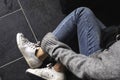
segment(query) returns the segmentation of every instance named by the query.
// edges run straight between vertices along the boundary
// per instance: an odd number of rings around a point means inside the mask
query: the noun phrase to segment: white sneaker
[[[38,48],[36,44],[31,42],[27,39],[26,39],[22,33],[18,33],[16,37],[18,47],[23,56],[28,64],[31,68],[35,68],[41,66],[42,65],[42,61],[39,60],[35,55],[35,53]]]
[[[31,74],[44,79],[47,80],[65,80],[65,74],[63,72],[59,72],[55,71],[53,67],[49,68],[51,67],[46,67],[48,68],[36,69],[27,69],[26,72],[27,73]]]

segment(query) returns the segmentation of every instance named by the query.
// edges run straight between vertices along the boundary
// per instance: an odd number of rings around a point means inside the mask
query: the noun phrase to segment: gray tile
[[[16,42],[16,35],[18,32],[22,32],[29,40],[33,42],[35,41],[31,32],[26,21],[25,17],[24,17],[22,12],[20,11],[17,12],[11,15],[7,16],[3,18],[0,18],[0,66],[1,66],[18,58],[22,56],[20,52],[17,47]],[[9,65],[2,68],[0,68],[0,76],[1,76],[3,80],[29,80],[29,78],[25,75],[25,71],[27,67],[28,69],[28,66],[24,58],[14,63]]]
[[[24,60],[24,59],[21,60],[16,62],[8,66],[1,69],[0,70],[0,75],[2,79],[3,80],[31,80],[30,77],[25,74],[25,72],[28,66],[26,65],[22,65],[25,64],[26,64]]]
[[[8,16],[4,18],[0,19],[0,39],[1,37],[0,42],[0,66],[13,60],[21,56],[22,56],[20,52],[17,47],[16,42],[16,35],[19,31],[20,32],[24,33],[26,37],[32,41],[34,41],[33,36],[24,17],[21,11],[18,11],[18,12]]]
[[[0,53],[0,66],[1,66],[20,57],[22,56],[20,52],[17,47],[16,42],[16,35],[18,32],[22,32],[30,41],[35,42],[35,39],[34,39],[27,22],[22,12],[20,11],[17,12],[3,18],[0,18]],[[44,0],[20,0],[23,8],[27,17],[30,22],[31,25],[33,29],[37,35],[38,39],[41,39],[44,35],[46,33],[49,31],[52,31],[58,24],[61,20],[62,20],[63,16],[60,10],[59,10],[60,8],[58,0],[50,1]],[[0,76],[1,76],[3,80],[29,80],[29,78],[25,75],[25,71],[28,66],[24,59],[21,60],[16,62],[5,67],[0,69]],[[10,13],[8,12],[7,12],[3,14]],[[16,0],[12,0],[10,1],[14,1]],[[3,0],[1,1],[5,2]]]
[[[20,8],[18,4],[17,0],[0,0],[0,17],[4,15],[12,12]]]
[[[42,38],[45,34],[46,33],[49,31],[52,31],[59,23],[63,18],[64,16],[62,13],[60,7],[61,9],[59,2],[59,0],[20,0],[21,3],[26,15],[27,15],[28,20],[30,21],[32,27],[35,32],[35,35],[36,33],[38,39],[41,40]]]

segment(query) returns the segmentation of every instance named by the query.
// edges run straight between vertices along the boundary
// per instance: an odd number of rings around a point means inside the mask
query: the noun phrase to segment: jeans
[[[79,51],[80,54],[84,54],[84,55],[88,56],[96,51],[101,49],[100,45],[101,35],[101,30],[105,28],[104,24],[101,23],[96,17],[92,11],[88,8],[84,7],[81,7],[76,9],[72,12],[66,17],[65,18],[57,27],[53,32],[53,33],[58,39],[60,41],[70,46],[73,50],[78,51]]]

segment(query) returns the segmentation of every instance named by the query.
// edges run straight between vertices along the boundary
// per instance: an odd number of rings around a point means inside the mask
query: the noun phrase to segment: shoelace
[[[36,44],[28,42],[27,45],[33,49],[36,49]]]
[[[33,43],[31,42],[23,36],[21,37],[23,42],[25,43],[23,44],[26,44],[33,49],[37,49],[35,48],[40,46],[40,41],[36,42],[38,43]]]

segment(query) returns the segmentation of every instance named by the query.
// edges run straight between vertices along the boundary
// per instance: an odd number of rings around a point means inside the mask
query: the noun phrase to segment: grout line
[[[23,56],[21,57],[16,59],[5,64],[1,66],[0,65],[0,69],[9,65],[20,60],[24,58]]]
[[[38,42],[37,38],[35,34],[29,21],[26,15],[22,6],[20,2],[20,0],[18,0],[18,4],[20,5],[21,9],[26,20],[31,31],[34,37],[36,42]]]
[[[9,65],[22,59],[23,57],[24,56],[20,57],[16,59],[5,64],[1,66],[0,65],[0,69]],[[14,11],[5,15],[1,16],[0,19],[4,18],[17,12],[21,10],[21,8],[19,9]]]
[[[29,21],[27,18],[26,14],[25,13],[19,0],[18,1],[19,6],[20,4],[20,9],[17,10],[11,13],[5,15],[1,17],[0,18],[0,19],[12,14],[21,10],[22,10],[24,16],[26,20],[31,31],[36,41],[37,42],[38,42],[37,38],[35,34]],[[23,56],[21,57],[20,57],[16,59],[5,64],[1,66],[0,65],[0,69],[7,66],[20,60],[24,58]]]
[[[0,18],[1,19],[8,16],[17,12],[21,10],[22,9],[17,9],[19,10],[16,10],[12,12],[2,16]]]

